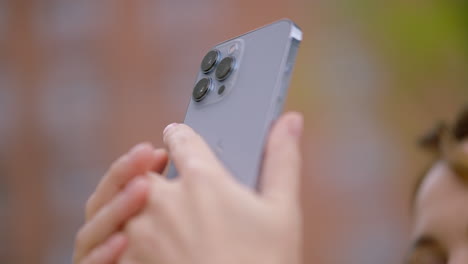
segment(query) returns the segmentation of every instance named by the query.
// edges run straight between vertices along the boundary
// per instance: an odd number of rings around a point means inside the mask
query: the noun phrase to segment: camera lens
[[[216,78],[221,81],[226,79],[232,71],[232,70],[234,66],[234,58],[232,57],[227,57],[222,60],[221,61],[218,66],[215,73]]]
[[[205,73],[207,73],[212,70],[218,59],[219,55],[219,51],[217,50],[212,50],[208,52],[203,59],[201,65],[201,70]]]
[[[199,101],[203,100],[204,96],[205,97],[209,90],[212,83],[211,79],[209,78],[204,78],[200,80],[199,80],[195,86],[192,94],[194,100],[198,102]]]

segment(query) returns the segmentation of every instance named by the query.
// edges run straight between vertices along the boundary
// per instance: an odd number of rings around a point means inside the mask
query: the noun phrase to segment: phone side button
[[[284,72],[286,76],[290,75],[292,72],[292,71],[294,64],[290,62],[288,62],[285,67]]]
[[[281,96],[279,96],[276,98],[275,107],[274,119],[277,119],[280,115],[282,111],[283,101],[283,97]]]

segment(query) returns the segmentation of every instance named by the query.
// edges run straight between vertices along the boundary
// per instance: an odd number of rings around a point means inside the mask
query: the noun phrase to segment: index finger
[[[221,174],[226,172],[223,166],[207,144],[195,131],[186,125],[182,124],[174,124],[167,126],[163,133],[164,135],[164,142],[168,148],[170,157],[178,171],[182,175],[190,175],[205,176]]]
[[[86,219],[88,220],[93,217],[102,206],[107,203],[133,178],[139,175],[145,174],[150,169],[163,171],[162,170],[167,162],[167,155],[165,151],[161,149],[155,151],[150,143],[141,143],[136,146],[127,154],[123,156],[113,163],[108,171],[98,185],[95,191],[88,200],[86,207]]]

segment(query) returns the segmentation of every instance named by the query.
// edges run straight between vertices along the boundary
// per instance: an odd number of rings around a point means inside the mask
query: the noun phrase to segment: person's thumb
[[[260,190],[261,194],[267,198],[280,199],[286,199],[293,202],[297,201],[299,197],[299,192],[301,169],[300,139],[303,131],[303,116],[299,113],[291,112],[283,115],[276,121],[270,133],[265,150],[261,176]]]

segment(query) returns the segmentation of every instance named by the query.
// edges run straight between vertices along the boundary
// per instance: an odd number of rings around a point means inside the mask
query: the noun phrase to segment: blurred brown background
[[[304,141],[305,165],[303,187],[306,228],[305,263],[350,264],[399,263],[404,253],[409,231],[408,200],[412,181],[430,159],[415,146],[416,138],[440,119],[450,120],[463,103],[468,103],[468,5],[466,1],[446,0],[411,1],[329,0],[228,0],[173,1],[125,0],[82,1],[64,0],[0,0],[0,263],[12,264],[43,263],[57,264],[71,262],[74,234],[83,221],[83,207],[86,199],[111,161],[136,143],[147,140],[161,146],[161,131],[169,122],[182,121],[197,69],[204,54],[214,44],[284,17],[292,18],[304,31],[304,41],[299,53],[286,109],[304,112],[306,121],[306,135]]]

